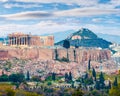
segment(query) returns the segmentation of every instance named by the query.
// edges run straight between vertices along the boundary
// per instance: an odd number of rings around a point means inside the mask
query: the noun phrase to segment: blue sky
[[[120,35],[120,0],[0,0],[0,32],[1,32],[0,36],[4,36],[10,33],[17,32],[21,32],[35,34],[39,35],[49,33],[51,34],[55,32],[60,32],[70,30],[78,30],[83,27],[91,30],[94,32],[109,34]]]

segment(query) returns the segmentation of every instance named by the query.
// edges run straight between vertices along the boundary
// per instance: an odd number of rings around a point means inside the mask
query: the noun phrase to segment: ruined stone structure
[[[9,45],[20,45],[35,46],[53,46],[54,44],[54,37],[52,36],[34,36],[29,34],[17,33],[11,33],[13,34],[9,34],[8,38],[9,36]]]

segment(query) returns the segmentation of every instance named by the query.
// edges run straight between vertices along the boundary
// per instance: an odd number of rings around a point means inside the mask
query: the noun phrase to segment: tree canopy
[[[70,42],[68,40],[64,40],[63,47],[67,49],[71,48],[70,47]]]

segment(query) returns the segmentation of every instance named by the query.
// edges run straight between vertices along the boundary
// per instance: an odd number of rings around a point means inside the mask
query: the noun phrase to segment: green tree
[[[88,70],[92,69],[91,68],[91,60],[89,60],[88,63]]]
[[[115,76],[115,79],[113,83],[113,86],[118,86],[117,76],[116,78]]]
[[[79,47],[76,43],[75,48],[79,48]]]
[[[74,52],[74,62],[76,62],[76,49],[72,52]]]
[[[13,82],[19,82],[20,83],[24,81],[25,79],[25,77],[23,73],[18,73],[16,74],[12,74],[9,76],[9,80]]]
[[[111,81],[109,81],[108,88],[109,89],[111,89]]]
[[[68,40],[64,40],[63,45],[63,47],[67,49],[67,59],[69,59],[68,50],[70,47],[70,42]]]
[[[52,80],[54,80],[55,82],[56,78],[56,75],[53,71],[52,76]]]
[[[69,77],[67,72],[66,74],[65,72],[65,81],[68,81],[68,77]]]
[[[9,79],[8,75],[4,74],[0,76],[0,81],[5,82],[9,80]]]
[[[68,76],[69,81],[72,81],[72,74],[73,73],[69,72],[69,78]]]
[[[48,86],[52,85],[52,82],[49,81],[47,84]]]
[[[93,68],[92,73],[92,77],[93,75],[95,82],[96,80],[96,72],[94,68]]]
[[[30,80],[30,74],[28,70],[27,72],[27,76],[26,80],[30,81],[28,80]]]
[[[84,80],[85,79],[89,78],[88,77],[88,72],[87,74],[86,72]]]
[[[55,52],[55,59],[58,60],[58,52],[56,47]]]
[[[105,81],[103,73],[101,72],[99,76],[99,79],[100,87],[102,90],[105,86],[104,81]]]
[[[100,88],[100,82],[98,81],[96,81],[95,87],[98,91]]]

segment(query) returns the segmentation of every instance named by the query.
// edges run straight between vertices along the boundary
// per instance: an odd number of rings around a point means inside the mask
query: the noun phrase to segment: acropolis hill
[[[33,75],[39,75],[41,74],[37,71],[39,70],[40,72],[42,71],[44,72],[44,76],[47,76],[49,72],[50,73],[54,72],[57,74],[63,74],[63,75],[67,72],[72,72],[74,78],[75,77],[79,77],[81,73],[85,72],[87,70],[88,62],[91,58],[91,66],[95,68],[98,72],[102,71],[108,73],[112,73],[116,71],[116,66],[114,62],[112,61],[111,57],[111,53],[109,50],[91,49],[80,48],[76,49],[72,48],[68,49],[69,58],[70,62],[59,61],[55,60],[55,54],[56,56],[55,49],[41,48],[32,48],[28,47],[24,48],[14,48],[12,47],[8,49],[2,49],[0,50],[1,68],[1,73],[3,69],[7,74],[9,74],[15,72],[20,72],[21,70],[25,73],[29,70],[32,76]],[[65,58],[67,58],[67,49],[63,48],[58,48],[60,49],[57,49],[58,58],[61,59],[64,57]],[[7,72],[6,67],[3,66],[8,66],[8,70],[9,69]],[[74,49],[76,53],[76,57],[74,54]],[[9,68],[9,65],[10,66],[12,67]],[[9,62],[11,63],[8,63]]]
[[[95,68],[97,72],[98,71],[101,71],[109,73],[115,72],[116,70],[116,66],[114,62],[112,61],[111,56],[111,51],[107,49],[102,49],[95,47],[81,47],[77,48],[73,47],[69,48],[68,50],[62,47],[58,46],[54,46],[54,37],[52,36],[33,36],[28,34],[18,33],[12,33],[14,34],[9,34],[9,42],[7,46],[1,46],[0,49],[0,53],[1,67],[2,69],[0,70],[5,70],[3,66],[3,65],[7,64],[8,61],[12,63],[11,67],[9,71],[9,72],[6,71],[6,73],[12,72],[18,72],[22,70],[25,72],[28,70],[31,70],[31,74],[34,75],[38,75],[38,74],[37,70],[41,70],[45,72],[46,76],[49,73],[54,72],[58,74],[64,74],[71,71],[74,77],[79,77],[80,73],[81,72],[85,72],[87,69],[87,65],[89,60],[91,60],[91,66]],[[58,61],[60,60],[64,59],[62,58],[68,58],[70,62],[66,62]],[[19,62],[19,60],[27,61],[23,64]],[[15,65],[16,62],[14,62],[15,58],[17,61],[18,59],[18,65]],[[78,36],[73,36],[75,37],[74,40],[77,38],[78,39],[81,37],[77,35]],[[57,58],[58,60],[56,60],[56,55],[57,53]],[[35,63],[36,67],[33,67]],[[69,57],[66,56],[68,55]],[[33,68],[32,70],[30,69]],[[111,70],[109,69],[112,68]]]

